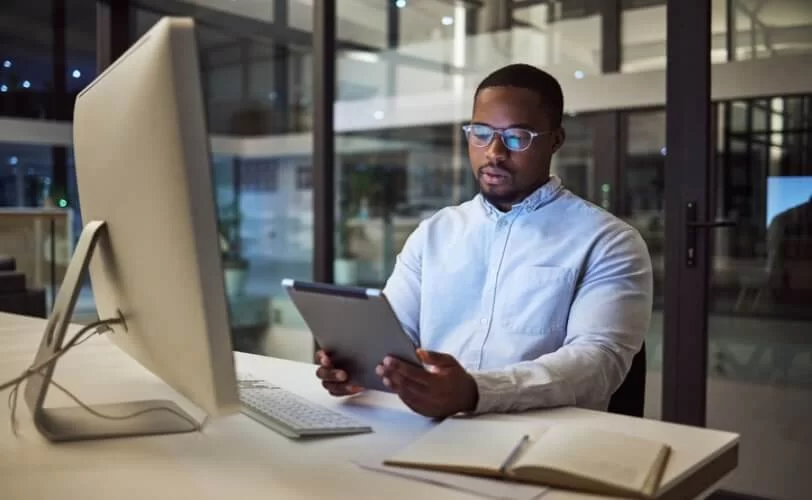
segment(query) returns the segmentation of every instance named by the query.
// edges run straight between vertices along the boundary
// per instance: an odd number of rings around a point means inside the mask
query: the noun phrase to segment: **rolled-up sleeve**
[[[605,410],[611,396],[620,385],[628,372],[634,356],[640,349],[650,325],[653,295],[653,282],[651,261],[646,244],[635,229],[626,228],[609,237],[594,250],[576,290],[569,313],[565,340],[563,346],[554,352],[501,369],[472,373],[479,390],[479,398],[475,413],[519,411],[534,408],[562,406],[576,406],[601,410]]]

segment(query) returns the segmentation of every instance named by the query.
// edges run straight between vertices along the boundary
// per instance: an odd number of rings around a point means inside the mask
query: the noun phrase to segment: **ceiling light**
[[[22,82],[22,87],[26,89],[30,88],[31,86],[31,85],[30,81],[26,80]]]
[[[72,76],[73,78],[78,79],[81,77],[81,73],[80,70],[76,69],[74,71],[73,69]]]
[[[9,60],[5,60],[3,63],[3,67],[9,69],[7,68],[11,68],[12,64],[13,63]]]
[[[0,92],[4,93],[8,92],[8,86],[4,84],[2,85],[0,85]]]
[[[453,24],[454,22],[453,18],[450,16],[444,16],[442,19],[442,24],[448,26]]]
[[[579,70],[575,71],[574,75],[576,79],[583,79],[585,75],[583,71],[582,70]]]
[[[346,57],[357,61],[364,62],[372,64],[376,64],[380,61],[380,57],[376,53],[369,51],[357,50],[345,51]]]
[[[11,156],[8,161],[9,164],[12,165],[17,165],[19,160],[18,161],[18,157],[14,156]]]
[[[662,156],[666,156],[667,154],[667,150],[666,146],[663,146],[660,151],[660,153]]]
[[[376,110],[373,115],[376,120],[382,120],[384,117],[384,112],[381,110]]]
[[[405,7],[406,5],[406,0],[397,0],[395,3],[396,7],[401,9]]]

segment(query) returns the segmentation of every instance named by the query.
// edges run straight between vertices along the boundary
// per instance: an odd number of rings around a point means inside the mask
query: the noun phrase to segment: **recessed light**
[[[31,86],[31,85],[30,81],[26,80],[22,82],[22,87],[26,89],[30,88]]]
[[[406,5],[406,0],[397,0],[395,3],[396,7],[401,9],[405,7]]]
[[[660,151],[660,153],[662,156],[666,156],[667,154],[667,150],[666,146],[663,146]]]
[[[9,60],[5,60],[3,63],[3,67],[7,69],[12,67],[12,62]]]
[[[13,156],[9,158],[8,163],[11,165],[17,165],[19,161],[18,158],[19,157]]]
[[[0,85],[0,92],[4,93],[8,92],[8,86],[4,84],[2,85]]]
[[[583,79],[585,75],[583,71],[582,70],[579,70],[575,71],[574,75],[576,79]]]
[[[80,70],[76,69],[72,71],[72,76],[74,79],[78,79],[81,77],[81,73]]]
[[[448,26],[453,24],[454,22],[453,18],[450,16],[444,16],[442,19],[442,24]]]
[[[381,110],[376,110],[373,115],[376,120],[382,120],[384,117],[384,112]]]

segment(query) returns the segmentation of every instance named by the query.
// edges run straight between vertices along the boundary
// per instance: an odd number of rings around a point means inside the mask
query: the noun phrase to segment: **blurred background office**
[[[469,118],[473,87],[492,69],[513,62],[532,63],[558,76],[565,93],[567,142],[552,165],[569,189],[632,223],[647,240],[655,268],[655,316],[648,338],[647,416],[662,418],[664,330],[689,338],[701,331],[701,355],[705,425],[743,432],[740,468],[723,487],[736,494],[779,499],[809,499],[812,484],[812,278],[812,3],[808,0],[708,0],[709,49],[696,63],[710,62],[707,139],[709,157],[698,166],[669,163],[666,101],[668,6],[664,0],[344,0],[334,2],[336,31],[314,28],[314,9],[323,8],[322,0],[3,0],[0,4],[0,254],[13,255],[33,287],[42,287],[52,298],[82,226],[71,145],[71,112],[76,94],[163,15],[188,15],[198,19],[200,52],[227,287],[236,349],[295,359],[310,359],[313,340],[279,285],[281,278],[328,279],[347,284],[382,287],[407,236],[422,220],[444,206],[463,202],[476,193],[460,125]],[[692,273],[669,251],[668,228],[666,209],[683,211],[669,190],[671,182],[703,192],[706,218],[719,223],[704,233],[711,244],[697,246],[707,265],[707,294],[693,295],[673,284]],[[327,47],[336,78],[335,91],[319,94],[320,68]],[[314,168],[314,134],[332,134],[334,153]],[[95,315],[89,281],[82,294],[77,321]],[[334,97],[333,123],[316,120],[318,100]],[[685,304],[703,315],[701,323],[682,322],[678,313]],[[322,227],[331,231],[326,245],[313,245]],[[688,120],[674,121],[672,133],[693,129]],[[315,263],[331,261],[329,273]],[[136,198],[121,203],[150,203]]]

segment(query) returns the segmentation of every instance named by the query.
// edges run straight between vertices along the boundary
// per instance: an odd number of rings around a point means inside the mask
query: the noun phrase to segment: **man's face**
[[[548,180],[552,154],[558,150],[564,141],[563,128],[554,129],[542,98],[531,90],[513,87],[490,87],[482,90],[475,100],[472,122],[468,134],[468,145],[469,157],[473,172],[479,183],[481,193],[489,201],[501,209],[508,210],[513,204],[518,203]],[[488,141],[490,129],[497,130]],[[504,139],[499,135],[500,131],[505,133]],[[531,138],[534,132],[540,134]]]

